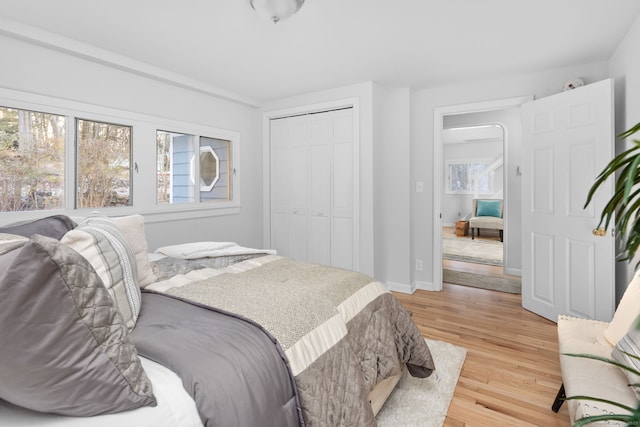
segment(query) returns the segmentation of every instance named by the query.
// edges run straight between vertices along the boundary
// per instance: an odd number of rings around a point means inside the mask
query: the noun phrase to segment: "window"
[[[52,209],[64,208],[65,144],[66,121],[64,116],[5,107],[0,107],[0,212],[25,211]]]
[[[231,141],[205,137],[200,137],[200,198],[201,202],[207,202],[225,200],[231,200],[232,196],[232,189],[231,146]]]
[[[231,157],[231,141],[201,136],[158,130],[156,134],[157,160],[157,198],[158,204],[173,204],[191,202],[203,202],[226,201],[232,200]]]
[[[107,123],[77,119],[76,137],[77,179],[77,208],[96,208],[122,206],[130,206],[132,201],[130,196],[131,168],[131,127]]]
[[[240,189],[237,184],[239,167],[238,148],[241,135],[237,132],[77,102],[26,93],[0,88],[0,214],[3,224],[40,216],[40,211],[57,210],[68,215],[86,216],[96,209],[111,216],[142,212],[151,222],[234,214],[240,211]]]
[[[461,160],[453,160],[448,162],[448,174],[449,172],[447,193],[468,194],[475,194],[475,184],[474,180],[477,179],[477,187],[478,193],[487,194],[491,194],[493,190],[493,181],[491,173],[484,173],[490,165],[491,160],[473,160],[469,161]]]

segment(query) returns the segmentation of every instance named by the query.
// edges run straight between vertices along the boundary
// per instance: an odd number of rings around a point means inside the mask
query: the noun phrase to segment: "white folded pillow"
[[[167,256],[182,259],[193,259],[211,256],[217,256],[220,250],[236,246],[238,245],[233,242],[209,242],[206,241],[202,242],[197,242],[182,244],[166,246],[159,248],[154,252],[161,253]]]

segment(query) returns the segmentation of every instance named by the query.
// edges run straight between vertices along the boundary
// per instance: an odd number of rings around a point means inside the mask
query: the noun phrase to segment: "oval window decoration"
[[[219,178],[219,158],[211,146],[204,146],[200,148],[200,191],[211,191],[215,185]]]

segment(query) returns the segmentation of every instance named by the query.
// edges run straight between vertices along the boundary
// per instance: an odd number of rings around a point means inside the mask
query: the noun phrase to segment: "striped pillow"
[[[640,371],[640,360],[630,356],[630,354],[640,358],[640,330],[636,329],[637,321],[636,321],[625,336],[620,339],[612,351],[611,355],[613,359],[637,371]],[[623,369],[623,371],[630,385],[631,384],[640,384],[640,376],[632,372]],[[640,392],[638,387],[632,387],[637,397],[640,398]]]
[[[91,264],[111,295],[125,320],[126,327],[131,331],[134,327],[140,311],[141,297],[137,276],[137,269],[135,256],[127,240],[116,225],[107,218],[99,217],[89,217],[80,223],[77,228],[66,233],[61,240],[61,242],[77,251]]]

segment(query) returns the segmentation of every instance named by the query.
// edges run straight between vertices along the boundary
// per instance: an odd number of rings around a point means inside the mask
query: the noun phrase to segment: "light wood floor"
[[[550,408],[561,382],[558,354],[556,324],[521,308],[521,296],[455,285],[445,284],[442,292],[417,291],[411,295],[394,293],[407,309],[412,311],[414,320],[425,337],[449,342],[466,348],[468,352],[463,367],[448,413],[445,426],[485,426],[490,427],[513,426],[569,426],[569,418],[565,405],[557,415]]]

